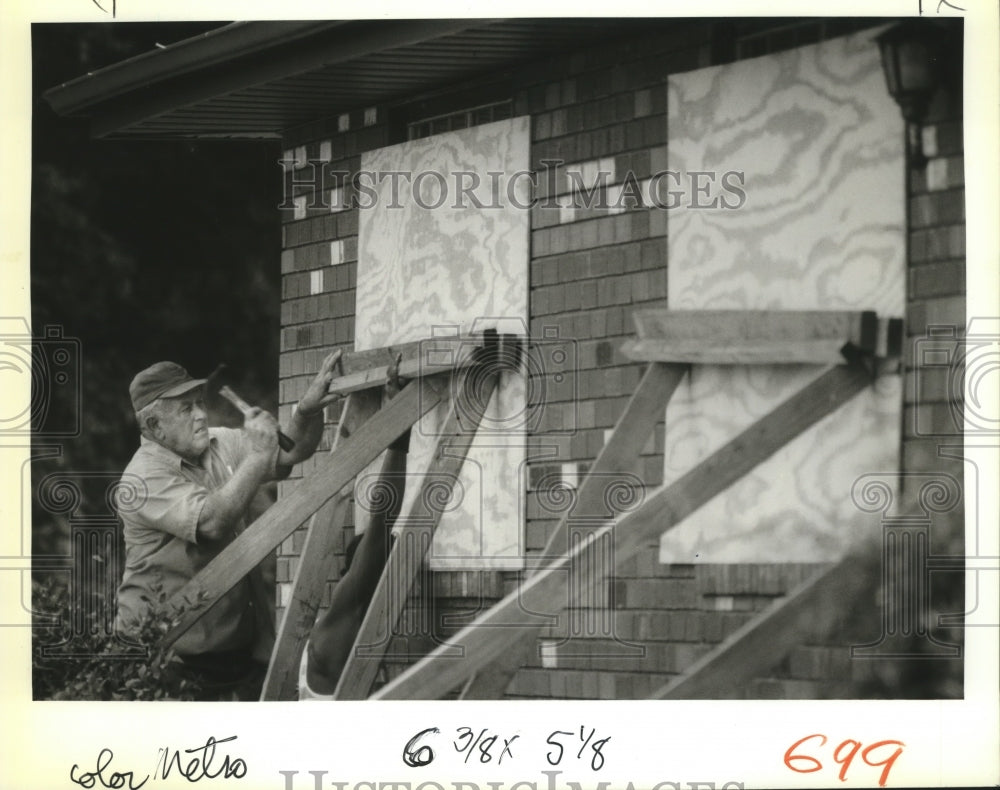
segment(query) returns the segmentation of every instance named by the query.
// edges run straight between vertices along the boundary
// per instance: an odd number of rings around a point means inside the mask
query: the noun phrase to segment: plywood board
[[[672,309],[874,310],[881,316],[902,316],[904,307],[903,129],[899,109],[887,93],[872,32],[867,32],[756,59],[672,76],[668,82],[668,168],[679,173],[710,172],[719,184],[726,173],[741,172],[745,201],[737,208],[700,209],[680,206],[668,218],[668,306]],[[887,376],[833,417],[805,433],[661,540],[662,562],[822,562],[836,559],[865,523],[849,497],[853,480],[865,471],[898,469],[901,393],[899,376]],[[813,365],[760,366],[698,365],[667,407],[665,482],[674,480],[819,372]]]
[[[362,156],[362,171],[373,174],[402,172],[403,176],[374,179],[377,196],[360,212],[357,290],[356,348],[362,350],[446,334],[474,332],[497,326],[500,332],[527,333],[529,219],[527,179],[510,183],[515,200],[509,199],[506,177],[529,168],[529,118],[521,117],[375,150]],[[525,448],[523,421],[526,401],[523,377],[507,371],[488,406],[448,510],[443,515],[430,553],[432,569],[520,568],[522,561],[523,510],[521,496]],[[426,468],[447,408],[444,404],[425,417],[413,431],[410,450],[412,468]],[[475,198],[459,196],[458,185],[469,187]],[[404,510],[419,486],[409,485]],[[487,173],[506,174],[494,183]],[[477,176],[482,182],[477,189],[470,187]]]

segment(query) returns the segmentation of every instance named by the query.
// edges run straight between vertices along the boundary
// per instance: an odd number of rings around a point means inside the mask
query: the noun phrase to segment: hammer
[[[231,389],[231,388],[224,384],[219,390],[219,394],[231,403],[247,417],[252,407]],[[289,452],[295,448],[295,441],[278,429],[278,444],[282,451]]]
[[[218,393],[233,405],[246,417],[252,408],[249,404],[238,395],[227,385],[223,385],[218,389]],[[220,364],[210,376],[206,382],[206,390],[214,389],[214,385],[223,377],[226,368],[225,364]],[[295,448],[295,441],[279,430],[278,435],[278,444],[282,451],[289,452]]]

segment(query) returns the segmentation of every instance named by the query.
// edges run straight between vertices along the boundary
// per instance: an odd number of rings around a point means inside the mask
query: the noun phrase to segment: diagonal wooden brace
[[[665,407],[687,370],[687,366],[654,363],[649,366],[616,425],[610,438],[601,451],[579,489],[575,508],[563,514],[549,538],[540,559],[542,569],[559,559],[569,545],[569,530],[573,514],[604,514],[608,508],[606,502],[609,485],[615,481],[614,474],[630,467],[638,457],[650,434],[650,427],[662,419]],[[472,677],[460,695],[462,699],[499,699],[519,668],[529,661],[536,642],[536,632],[525,632],[521,638],[513,642],[492,666]]]
[[[320,508],[312,517],[299,559],[297,571],[275,642],[261,694],[260,701],[288,701],[297,699],[299,662],[318,612],[333,560],[337,536],[342,532],[350,517],[352,506],[349,489],[345,488]]]
[[[442,425],[430,464],[422,478],[422,485],[408,513],[398,520],[399,538],[392,550],[335,691],[335,699],[365,699],[368,695],[392,632],[398,622],[411,589],[420,571],[426,550],[429,546],[487,406],[497,387],[500,372],[488,365],[481,371],[466,370],[458,374],[457,384],[446,419]]]
[[[751,680],[779,664],[789,649],[803,642],[806,635],[815,631],[818,612],[835,600],[839,611],[850,611],[866,591],[871,592],[874,581],[859,571],[858,556],[850,555],[834,565],[824,567],[789,593],[787,597],[774,602],[675,678],[652,694],[653,699],[731,699],[743,696],[741,692]]]
[[[320,508],[311,518],[282,620],[278,629],[261,695],[261,700],[297,700],[299,661],[317,614],[329,574],[336,539],[341,533],[350,516],[351,504],[349,489],[345,488]],[[345,425],[363,422],[377,412],[379,403],[378,391],[373,390],[349,395],[344,405],[338,429],[330,450],[332,456],[347,438]]]
[[[607,535],[613,542],[615,563],[632,557],[643,546],[677,524],[813,424],[840,407],[869,383],[868,373],[856,366],[832,367],[684,475],[654,495],[638,509],[595,532],[591,539],[531,578],[464,629],[451,642],[462,646],[465,654],[459,658],[446,655],[438,648],[372,696],[373,699],[439,699],[472,675],[493,663],[515,639],[536,637],[541,627],[521,625],[522,607],[541,612],[552,599],[565,600],[571,579],[575,579],[577,589],[597,582],[579,573],[596,560],[592,555]]]
[[[165,604],[168,611],[176,615],[176,623],[164,638],[164,646],[170,646],[248,573],[301,524],[352,481],[356,475],[442,399],[448,383],[428,377],[411,382],[377,414],[346,440],[335,454],[327,458],[311,476],[304,478],[289,496],[279,500],[211,561]]]

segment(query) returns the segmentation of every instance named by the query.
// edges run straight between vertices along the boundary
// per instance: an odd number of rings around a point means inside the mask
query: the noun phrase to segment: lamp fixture
[[[913,20],[896,25],[877,37],[888,92],[900,107],[907,126],[908,158],[911,164],[922,165],[927,161],[922,149],[920,126],[925,116],[930,99],[938,86],[943,64],[940,29],[925,21]]]

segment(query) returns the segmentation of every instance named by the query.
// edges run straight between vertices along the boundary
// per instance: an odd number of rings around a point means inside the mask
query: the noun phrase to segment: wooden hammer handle
[[[238,395],[229,387],[229,386],[225,385],[220,388],[219,393],[237,408],[246,417],[252,408],[249,404]],[[278,440],[279,446],[283,451],[289,452],[295,448],[295,441],[278,429]]]

